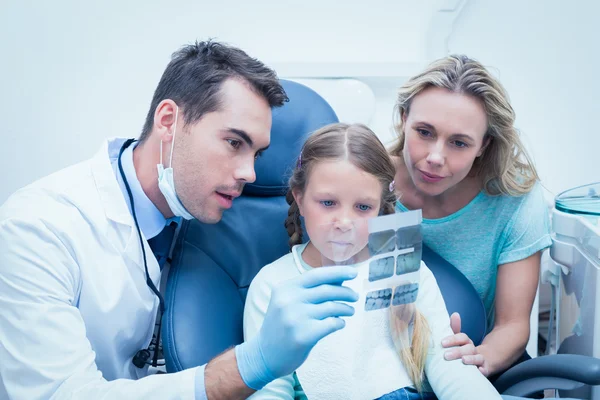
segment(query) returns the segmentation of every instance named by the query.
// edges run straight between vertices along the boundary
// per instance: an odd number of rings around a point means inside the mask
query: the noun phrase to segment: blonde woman
[[[423,242],[459,269],[475,287],[484,303],[488,314],[488,333],[482,344],[476,347],[464,333],[460,333],[460,316],[452,315],[453,335],[443,341],[443,347],[454,347],[446,352],[446,360],[462,359],[465,364],[476,365],[482,373],[492,379],[511,366],[529,357],[524,350],[529,337],[529,320],[538,282],[541,251],[551,245],[548,213],[537,173],[514,127],[515,115],[503,86],[478,62],[463,56],[450,56],[434,62],[420,74],[411,78],[399,91],[395,113],[395,125],[398,137],[390,151],[396,167],[396,185],[399,197],[396,207],[397,212],[415,209],[423,209]]]

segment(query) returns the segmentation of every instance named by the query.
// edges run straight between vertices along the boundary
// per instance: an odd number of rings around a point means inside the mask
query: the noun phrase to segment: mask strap
[[[172,166],[172,156],[174,147],[174,143],[175,139],[176,131],[178,116],[178,106],[176,106],[175,122],[174,125],[173,136],[171,149],[170,156],[169,168],[173,167]],[[161,154],[162,156],[162,152],[161,150]],[[162,140],[161,143],[162,145]]]
[[[163,151],[162,144],[163,146],[163,142],[161,139],[160,144],[160,165],[164,167],[163,162],[163,156],[162,158]]]
[[[173,134],[172,145],[170,155],[170,163],[169,168],[173,167],[172,166],[172,157],[174,145],[176,129],[178,117],[178,106],[176,106],[176,111],[174,127]],[[163,142],[161,139],[160,144],[160,156],[159,161],[160,159],[160,163],[164,168],[163,159]]]

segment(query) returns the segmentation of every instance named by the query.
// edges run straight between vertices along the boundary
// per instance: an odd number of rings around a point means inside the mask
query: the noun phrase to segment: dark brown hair
[[[247,82],[252,90],[265,99],[271,107],[280,107],[288,98],[275,72],[256,59],[252,58],[240,49],[221,43],[209,40],[185,46],[173,54],[172,59],[166,68],[155,91],[139,141],[144,142],[150,134],[154,123],[154,114],[160,102],[166,99],[172,99],[182,110],[186,126],[200,120],[207,113],[217,111],[221,108],[221,87],[224,81],[231,78]]]

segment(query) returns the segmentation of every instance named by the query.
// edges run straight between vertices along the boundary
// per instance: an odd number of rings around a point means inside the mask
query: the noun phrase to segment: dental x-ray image
[[[365,310],[368,311],[376,310],[384,308],[389,308],[392,296],[392,289],[384,289],[371,292],[366,295]]]
[[[418,294],[418,283],[408,284],[399,286],[395,288],[392,303],[393,307],[394,306],[413,303],[415,302]]]
[[[365,268],[364,264],[368,264],[368,282],[363,287],[367,293],[364,299],[365,311],[373,311],[400,305],[410,304],[416,301],[418,291],[419,271],[421,263],[422,249],[421,214],[419,210],[409,212],[377,217],[369,220],[368,227],[368,263],[364,263],[360,268]]]
[[[386,258],[372,259],[369,263],[369,280],[371,282],[383,279],[388,278],[394,275],[394,257],[384,257]]]
[[[418,271],[420,267],[421,259],[421,255],[415,251],[411,251],[413,252],[398,255],[396,259],[396,275],[401,275],[410,273]]]
[[[376,231],[369,234],[368,244],[369,248],[369,252],[370,256],[376,256],[385,253],[394,251],[396,245],[395,242],[395,230],[385,230],[383,231]]]

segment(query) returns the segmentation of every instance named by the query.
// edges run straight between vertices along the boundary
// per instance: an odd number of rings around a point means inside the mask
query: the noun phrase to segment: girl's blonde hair
[[[394,112],[395,128],[398,140],[391,150],[392,155],[401,156],[405,144],[404,119],[409,113],[412,100],[421,92],[430,87],[444,88],[450,91],[475,97],[482,102],[487,115],[488,125],[484,139],[489,141],[482,155],[475,160],[471,172],[482,178],[483,188],[490,195],[504,194],[509,195],[520,195],[528,193],[539,178],[535,168],[520,139],[519,134],[514,126],[515,113],[509,102],[508,95],[499,81],[492,76],[482,64],[463,55],[452,55],[433,62],[421,73],[411,78],[400,88]]]
[[[369,128],[361,124],[334,123],[326,126],[314,132],[305,143],[289,182],[289,188],[286,198],[290,206],[285,226],[290,237],[289,243],[290,247],[302,243],[302,230],[299,209],[293,195],[293,191],[304,192],[312,169],[316,163],[323,161],[340,160],[347,160],[360,169],[374,176],[380,181],[382,188],[382,198],[380,208],[382,214],[391,214],[395,212],[396,195],[392,189],[395,176],[395,167],[383,144]],[[430,331],[425,317],[418,311],[414,304],[391,306],[390,322],[391,333],[401,359],[413,382],[420,392],[422,386],[425,361],[429,344]],[[412,342],[409,338],[409,327],[412,322],[413,326]]]
[[[430,329],[426,319],[422,313],[416,308],[415,303],[395,306],[390,306],[390,330],[392,335],[392,339],[404,366],[407,370],[408,374],[418,391],[421,392],[423,388],[425,361],[427,357],[430,339]],[[413,328],[412,339],[409,330],[409,326],[413,323]]]

